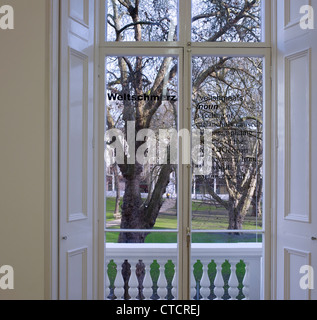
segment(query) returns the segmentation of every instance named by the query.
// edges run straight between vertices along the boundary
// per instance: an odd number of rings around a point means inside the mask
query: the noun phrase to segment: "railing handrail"
[[[212,243],[214,244],[206,243],[194,243],[191,247],[192,256],[197,257],[201,256],[202,257],[210,256],[214,255],[218,257],[226,257],[230,256],[239,257],[258,257],[263,255],[263,247],[262,243]],[[116,243],[106,243],[105,248],[106,256],[113,257],[122,256],[124,250],[128,256],[140,256],[140,251],[143,255],[162,256],[173,256],[177,255],[177,243],[169,244],[156,243],[146,244]]]

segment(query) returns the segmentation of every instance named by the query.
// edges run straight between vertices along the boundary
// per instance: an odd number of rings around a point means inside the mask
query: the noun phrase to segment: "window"
[[[261,0],[251,1],[238,0],[224,1],[194,0],[192,3],[192,41],[199,42],[262,42],[262,1]]]
[[[268,195],[265,177],[268,171],[265,160],[268,155],[266,142],[269,130],[269,90],[268,83],[270,52],[266,18],[269,7],[266,1],[230,1],[106,0],[104,4],[105,29],[102,35],[101,58],[104,85],[105,153],[105,184],[113,186],[111,191],[105,189],[105,205],[106,299],[206,299],[260,299],[263,295],[261,281]]]
[[[139,1],[127,1],[107,0],[106,31],[106,41],[177,41],[178,0]]]

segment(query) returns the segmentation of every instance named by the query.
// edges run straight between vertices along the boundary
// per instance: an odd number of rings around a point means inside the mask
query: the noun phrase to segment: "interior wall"
[[[0,63],[1,67],[0,78],[0,175],[0,265],[11,265],[14,269],[14,290],[0,290],[0,299],[44,299],[44,228],[45,196],[45,111],[48,106],[47,101],[47,52],[48,38],[47,34],[48,26],[47,12],[49,1],[37,0],[0,0],[0,5],[9,4],[14,8],[14,30],[0,30]]]

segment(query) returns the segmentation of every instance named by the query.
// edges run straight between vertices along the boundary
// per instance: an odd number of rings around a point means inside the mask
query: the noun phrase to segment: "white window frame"
[[[262,0],[262,12],[263,16],[262,25],[262,32],[263,42],[254,43],[238,42],[203,42],[191,42],[191,0],[178,0],[182,3],[179,9],[179,40],[174,42],[129,42],[125,41],[119,42],[106,41],[106,23],[105,19],[106,1],[102,0],[100,14],[100,82],[100,102],[99,119],[104,119],[104,85],[105,81],[104,66],[105,56],[126,55],[158,55],[175,53],[174,49],[181,49],[184,53],[182,62],[181,54],[179,63],[183,65],[183,87],[179,84],[184,93],[179,95],[184,99],[183,104],[184,108],[180,109],[189,111],[179,115],[181,120],[180,127],[191,130],[191,116],[189,110],[191,110],[191,97],[189,88],[191,88],[191,56],[196,55],[202,55],[221,56],[225,55],[236,56],[256,56],[265,58],[265,75],[263,80],[265,85],[263,118],[265,126],[264,147],[264,182],[263,189],[264,193],[263,218],[263,251],[264,261],[262,266],[263,270],[262,288],[261,297],[265,299],[270,299],[271,293],[271,223],[271,162],[271,129],[272,125],[271,120],[271,34],[271,0]],[[190,284],[190,250],[187,250],[186,241],[186,230],[191,222],[190,196],[187,197],[190,201],[183,201],[184,190],[191,191],[191,169],[187,166],[182,166],[181,180],[179,191],[179,208],[182,207],[182,211],[187,213],[184,218],[179,215],[179,242],[180,262],[182,261],[183,269],[179,268],[179,292],[178,299],[189,300]],[[104,198],[103,181],[99,183],[99,197]],[[99,135],[104,136],[104,124],[101,120]],[[99,172],[103,172],[104,165],[101,153]],[[103,141],[100,141],[100,151],[104,148]],[[99,205],[103,205],[103,200],[99,200]]]

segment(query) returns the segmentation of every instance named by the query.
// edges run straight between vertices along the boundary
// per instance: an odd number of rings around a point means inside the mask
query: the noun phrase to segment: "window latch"
[[[191,239],[191,234],[190,229],[191,228],[187,227],[186,232],[187,247],[188,249],[190,247]]]

